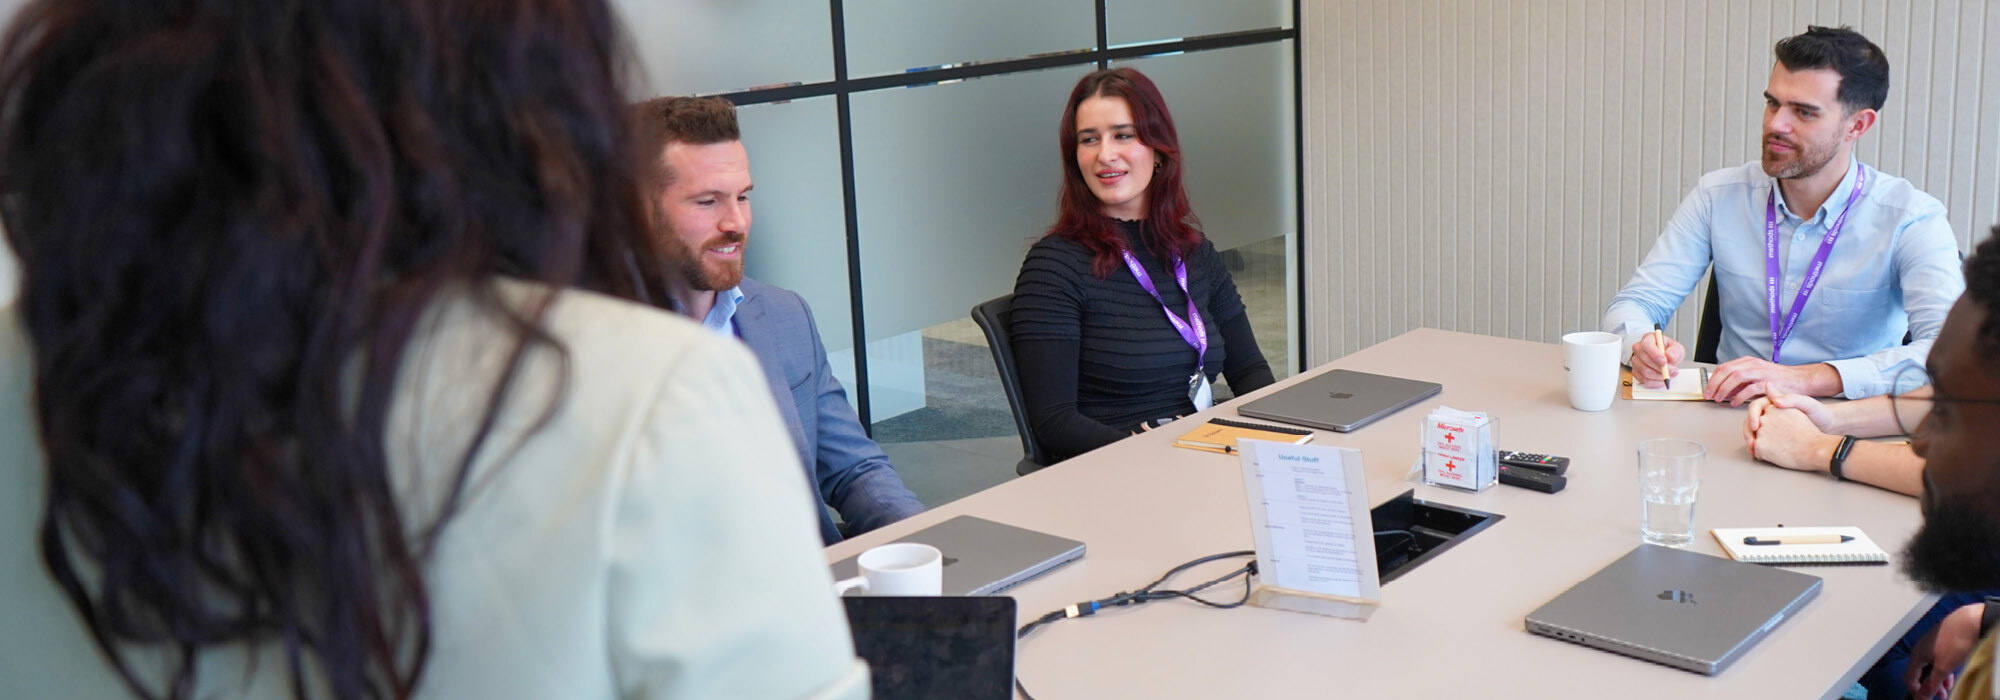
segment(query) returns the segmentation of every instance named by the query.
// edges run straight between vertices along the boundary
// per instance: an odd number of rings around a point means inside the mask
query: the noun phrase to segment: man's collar
[[[1824,217],[1823,222],[1831,226],[1832,217],[1838,216],[1837,208],[1844,208],[1848,197],[1851,193],[1862,165],[1858,157],[1849,153],[1849,168],[1843,177],[1819,208],[1809,216],[1793,211],[1785,200],[1785,195],[1778,179],[1772,178],[1771,182],[1780,210],[1785,216],[1797,218],[1804,222],[1812,221],[1814,217]]]
[[[735,337],[733,318],[745,295],[741,290],[741,285],[716,292],[716,299],[706,316],[701,321],[702,326],[709,331],[728,337]]]

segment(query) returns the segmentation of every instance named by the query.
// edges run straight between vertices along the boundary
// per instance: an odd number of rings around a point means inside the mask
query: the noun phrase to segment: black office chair
[[[1721,329],[1718,284],[1711,269],[1702,309],[1698,321],[1698,328],[1692,361],[1715,364]]]
[[[1007,399],[1023,446],[1025,457],[1017,464],[1016,473],[1024,476],[1049,465],[1049,457],[1036,440],[1027,415],[1009,336],[1012,294],[1007,294],[972,307],[970,315],[985,335],[994,359],[1001,384]]]

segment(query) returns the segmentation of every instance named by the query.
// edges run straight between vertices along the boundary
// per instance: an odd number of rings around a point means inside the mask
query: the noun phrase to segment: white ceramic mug
[[[1591,331],[1570,333],[1563,336],[1564,358],[1570,404],[1576,409],[1586,411],[1601,411],[1610,407],[1617,394],[1622,337],[1612,333]]]
[[[937,548],[926,544],[905,542],[882,545],[869,549],[856,558],[857,567],[862,575],[834,583],[836,594],[845,594],[848,590],[858,588],[870,595],[879,596],[937,596],[941,594],[943,555]]]

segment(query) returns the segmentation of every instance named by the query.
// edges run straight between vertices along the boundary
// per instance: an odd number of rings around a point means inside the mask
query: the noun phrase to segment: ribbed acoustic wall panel
[[[1644,256],[1672,211],[1702,173],[1756,159],[1772,44],[1813,24],[1852,26],[1884,47],[1892,66],[1891,93],[1877,125],[1856,150],[1863,162],[1903,177],[1943,201],[1964,249],[1983,239],[2000,214],[2000,4],[1979,0],[1850,0],[1839,2],[1712,0],[1530,0],[1308,0],[1302,9],[1306,228],[1304,274],[1308,367],[1422,326],[1549,342],[1572,330],[1595,329],[1604,306]],[[1678,313],[1670,331],[1691,344],[1700,291]]]

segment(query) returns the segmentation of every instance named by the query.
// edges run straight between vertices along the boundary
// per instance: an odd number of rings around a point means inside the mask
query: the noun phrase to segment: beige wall
[[[1489,0],[1305,0],[1300,25],[1304,39],[1306,254],[1301,263],[1306,284],[1308,365],[1321,363],[1421,326],[1551,342],[1567,331],[1595,328],[1603,307],[1643,257],[1669,214],[1702,173],[1755,159],[1772,43],[1811,24],[1850,24],[1883,47],[1892,63],[1892,88],[1879,125],[1856,151],[1864,162],[1907,179],[1944,202],[1963,246],[1980,239],[2000,214],[2000,3],[1972,0],[1829,2],[1604,0],[1504,2]],[[1692,300],[1675,319],[1674,333],[1691,340],[1696,316]]]

